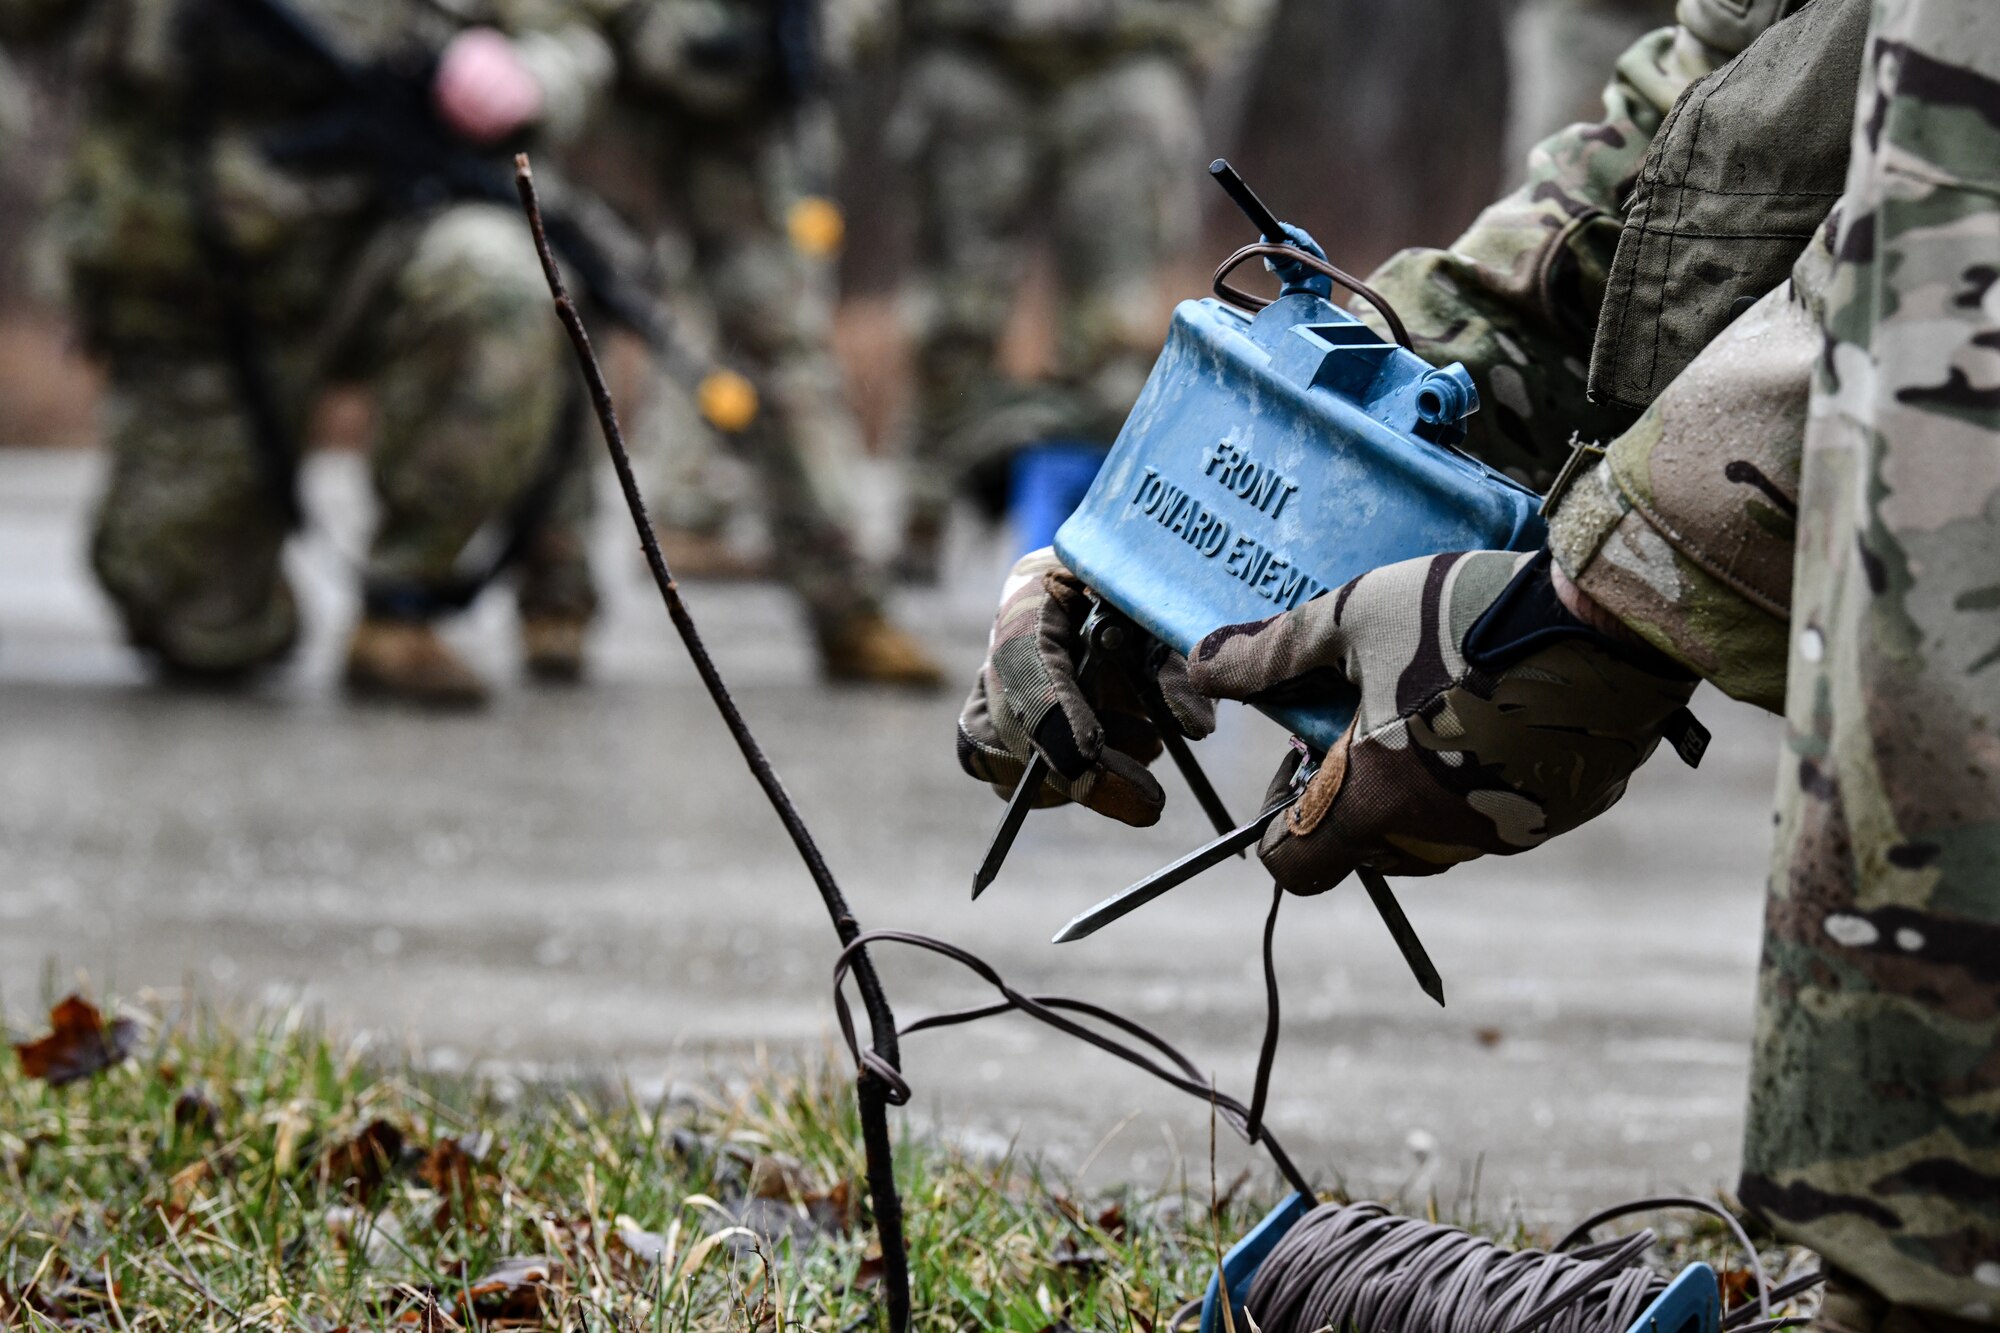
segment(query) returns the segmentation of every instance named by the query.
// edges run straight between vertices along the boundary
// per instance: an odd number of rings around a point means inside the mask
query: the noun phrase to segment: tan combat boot
[[[877,612],[867,610],[839,619],[822,628],[818,636],[822,672],[830,682],[885,685],[935,691],[945,683],[942,670],[915,637]]]
[[[520,636],[525,669],[532,680],[546,684],[573,684],[582,681],[585,667],[584,649],[587,621],[581,616],[537,615],[523,618],[520,625]]]
[[[1989,1325],[1893,1303],[1864,1284],[1842,1273],[1829,1273],[1820,1307],[1807,1333],[1989,1333]]]
[[[428,622],[368,617],[357,624],[349,643],[344,682],[351,696],[397,701],[438,709],[469,709],[483,706],[488,700],[487,686]]]

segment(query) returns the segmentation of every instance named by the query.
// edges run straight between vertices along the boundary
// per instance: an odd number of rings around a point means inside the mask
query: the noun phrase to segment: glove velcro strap
[[[1567,640],[1581,640],[1639,670],[1670,681],[1692,683],[1701,678],[1652,646],[1613,638],[1577,619],[1559,600],[1550,574],[1551,557],[1546,548],[1525,564],[1500,595],[1468,629],[1461,646],[1467,663],[1484,671],[1497,672],[1546,647]],[[1689,768],[1698,767],[1712,735],[1685,705],[1664,718],[1659,731]]]
[[[1688,707],[1683,706],[1668,716],[1662,726],[1662,734],[1689,768],[1698,768],[1713,736]]]
[[[1491,672],[1501,671],[1537,651],[1564,640],[1582,640],[1637,669],[1670,680],[1689,682],[1700,680],[1698,675],[1649,645],[1612,638],[1577,618],[1563,605],[1552,584],[1550,554],[1545,548],[1524,565],[1490,606],[1469,627],[1460,645],[1467,664]]]

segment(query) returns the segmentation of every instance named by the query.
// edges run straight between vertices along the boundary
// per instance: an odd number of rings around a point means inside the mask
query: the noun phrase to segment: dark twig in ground
[[[724,682],[685,603],[659,545],[630,460],[613,399],[580,314],[565,285],[544,227],[528,156],[516,157],[516,182],[557,312],[575,350],[617,478],[652,576],[700,678],[756,780],[796,848],[824,902],[843,948],[852,944],[861,930],[811,833]],[[909,1324],[909,1282],[899,1197],[895,1192],[887,1110],[892,1095],[890,1085],[864,1064],[858,1089],[871,1198],[884,1258],[883,1286],[891,1330],[901,1333]],[[874,966],[864,948],[849,962],[870,1021],[872,1054],[891,1071],[901,1064],[894,1017]]]

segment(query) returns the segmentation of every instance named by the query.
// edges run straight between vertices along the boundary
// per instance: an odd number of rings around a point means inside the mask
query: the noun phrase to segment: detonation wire
[[[885,1067],[874,1054],[861,1048],[842,982],[858,967],[869,944],[901,944],[941,955],[973,972],[1002,995],[1001,1002],[927,1016],[901,1027],[899,1036],[968,1023],[1010,1012],[1019,1012],[1122,1059],[1175,1088],[1208,1103],[1249,1143],[1263,1147],[1292,1189],[1310,1195],[1313,1188],[1279,1142],[1260,1124],[1274,1051],[1275,1011],[1270,1013],[1264,1050],[1260,1055],[1255,1095],[1250,1106],[1216,1088],[1180,1050],[1142,1023],[1085,1000],[1057,995],[1027,995],[1011,987],[990,964],[950,942],[911,932],[884,930],[864,933],[847,943],[835,966],[833,1000],[843,1040],[858,1065],[894,1086],[897,1105],[909,1100],[910,1090],[897,1069]],[[1077,1014],[1114,1028],[1133,1040],[1125,1042],[1064,1016]]]
[[[1296,246],[1265,241],[1240,247],[1222,262],[1212,275],[1212,290],[1218,298],[1254,314],[1271,304],[1269,299],[1247,292],[1228,283],[1228,276],[1247,259],[1261,257],[1271,262],[1302,266],[1347,289],[1367,302],[1384,321],[1396,343],[1406,350],[1414,350],[1413,342],[1401,318],[1391,303],[1372,287],[1332,263]]]
[[[1642,1262],[1658,1236],[1651,1228],[1601,1243],[1583,1244],[1598,1225],[1637,1213],[1687,1209],[1719,1218],[1748,1259],[1755,1297],[1723,1316],[1719,1326],[1728,1333],[1771,1333],[1807,1317],[1771,1318],[1769,1309],[1823,1281],[1817,1272],[1772,1287],[1753,1242],[1734,1216],[1710,1200],[1687,1196],[1663,1196],[1625,1202],[1592,1215],[1547,1251],[1507,1251],[1460,1228],[1391,1214],[1375,1203],[1325,1204],[1302,1217],[1272,1250],[1251,1282],[1245,1308],[1265,1333],[1304,1333],[1308,1330],[1362,1328],[1378,1333],[1523,1333],[1542,1327],[1553,1333],[1616,1333],[1631,1328],[1670,1285],[1670,1277]]]

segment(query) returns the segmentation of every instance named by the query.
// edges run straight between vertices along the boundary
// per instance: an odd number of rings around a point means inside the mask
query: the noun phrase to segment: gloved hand
[[[1127,824],[1146,826],[1159,820],[1165,795],[1146,767],[1163,747],[1132,676],[1115,661],[1095,670],[1088,692],[1078,684],[1075,671],[1083,651],[1080,631],[1090,609],[1084,585],[1046,548],[1023,557],[1009,575],[989,642],[989,653],[959,719],[957,750],[962,769],[1008,796],[1033,751],[1040,751],[1054,770],[1035,802],[1038,807],[1074,801]],[[1207,735],[1214,727],[1214,706],[1188,683],[1186,659],[1170,653],[1157,670],[1158,689],[1167,711],[1190,740]]]
[[[1516,854],[1586,822],[1614,804],[1663,734],[1673,734],[1684,757],[1699,758],[1700,725],[1684,708],[1699,678],[1644,644],[1613,639],[1572,616],[1555,597],[1547,554],[1478,551],[1420,558],[1376,569],[1297,609],[1260,622],[1219,628],[1195,647],[1189,672],[1194,686],[1210,696],[1262,702],[1307,698],[1344,678],[1362,693],[1356,717],[1298,800],[1265,834],[1259,854],[1281,887],[1302,894],[1324,892],[1364,863],[1390,875],[1430,875],[1483,854]],[[1282,798],[1300,761],[1295,753],[1279,770],[1266,803]]]

